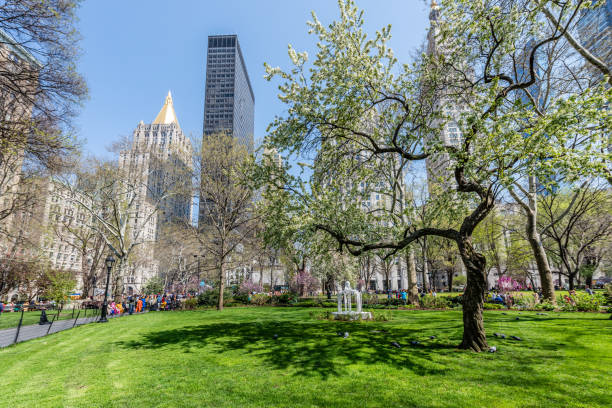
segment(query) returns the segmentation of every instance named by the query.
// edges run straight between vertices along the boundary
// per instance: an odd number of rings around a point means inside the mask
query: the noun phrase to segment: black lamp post
[[[111,271],[115,260],[110,254],[106,259],[105,262],[107,269],[107,277],[105,290],[104,299],[102,307],[101,316],[99,322],[107,322],[107,301],[109,285]]]
[[[196,258],[197,262],[197,288],[196,293],[199,294],[201,289],[200,284],[201,280],[200,269],[200,260],[202,257],[202,255],[194,254],[194,258]]]

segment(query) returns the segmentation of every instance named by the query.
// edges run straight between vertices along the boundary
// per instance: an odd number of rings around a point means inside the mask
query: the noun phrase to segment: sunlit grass
[[[309,318],[309,312],[317,309],[277,308],[235,308],[222,311],[159,312],[113,320],[106,324],[91,324],[0,350],[0,371],[3,375],[0,399],[1,407],[210,407],[498,407],[610,407],[612,403],[609,380],[612,376],[612,322],[605,314],[510,312],[485,312],[490,345],[498,347],[498,352],[477,354],[456,349],[461,337],[461,311],[394,311],[390,322],[336,322]],[[518,336],[524,340],[499,339],[493,336],[495,332]],[[391,346],[391,341],[401,343],[401,350]],[[336,334],[350,332],[346,339]]]

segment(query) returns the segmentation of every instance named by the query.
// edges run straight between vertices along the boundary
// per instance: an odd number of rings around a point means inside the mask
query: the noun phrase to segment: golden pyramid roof
[[[158,114],[152,124],[168,124],[175,123],[180,126],[173,107],[173,103],[172,98],[170,90],[165,100],[164,105]]]

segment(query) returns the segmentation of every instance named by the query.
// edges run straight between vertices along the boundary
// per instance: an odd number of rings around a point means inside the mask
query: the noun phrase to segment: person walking
[[[128,299],[128,314],[131,315],[134,313],[134,300],[133,296],[129,296]]]

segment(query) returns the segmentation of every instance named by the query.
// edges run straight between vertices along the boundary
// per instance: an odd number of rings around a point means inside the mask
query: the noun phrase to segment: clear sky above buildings
[[[322,23],[329,23],[338,16],[337,2],[333,0],[137,0],[86,0],[79,12],[83,54],[79,63],[79,69],[89,83],[90,95],[77,122],[87,153],[107,156],[106,147],[120,135],[129,135],[141,120],[150,124],[161,108],[170,89],[179,122],[185,134],[201,135],[202,131],[207,36],[215,34],[238,34],[255,96],[255,140],[263,138],[267,126],[276,114],[282,114],[285,108],[277,99],[276,84],[265,81],[263,63],[284,67],[288,67],[287,44],[291,43],[299,51],[305,50],[314,55],[316,40],[307,33],[306,21],[310,19],[310,11],[314,9]],[[368,32],[372,33],[386,24],[392,24],[392,46],[400,61],[407,61],[416,48],[424,41],[428,24],[429,2],[424,0],[358,0],[357,4],[364,9]]]

